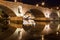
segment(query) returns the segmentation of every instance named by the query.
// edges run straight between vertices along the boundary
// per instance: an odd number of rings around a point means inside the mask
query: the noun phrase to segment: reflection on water
[[[31,9],[31,10],[26,12],[23,18],[23,27],[25,31],[29,34],[31,34],[29,36],[33,35],[31,36],[36,37],[37,37],[41,35],[48,35],[58,31],[59,29],[58,24],[59,26],[59,22],[58,18],[59,20],[57,13],[53,12],[49,15],[49,18],[43,18],[45,17],[43,13],[36,9]],[[52,18],[51,20],[49,19]],[[36,16],[36,14],[37,14],[37,15]],[[37,19],[38,18],[40,19]],[[41,20],[42,20],[42,21],[41,22]]]
[[[59,23],[57,22],[51,22],[48,24],[46,24],[42,32],[42,34],[45,34],[43,35],[48,34],[55,32],[59,29],[58,26]],[[58,28],[58,29],[57,30],[57,28]]]
[[[29,26],[27,27],[26,25],[24,29],[27,29],[26,32],[30,35],[27,35],[27,37],[28,39],[25,38],[26,40],[52,40],[59,39],[60,40],[60,26],[59,21],[52,21],[48,22],[36,22],[36,26],[35,27],[31,26]],[[43,35],[45,36],[40,36]],[[40,38],[43,37],[45,38]],[[29,28],[30,29],[28,29],[28,28]],[[23,39],[24,39],[24,38],[23,38]]]

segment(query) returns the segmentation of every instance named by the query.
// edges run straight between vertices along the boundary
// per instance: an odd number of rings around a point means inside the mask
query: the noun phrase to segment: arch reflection
[[[42,18],[45,17],[44,14],[39,10],[38,9],[31,9],[25,13],[24,17],[23,17],[23,27],[24,29],[29,29],[30,27],[39,27],[37,25],[39,25],[39,23],[38,20],[34,20],[40,17]],[[36,15],[36,14],[38,14]],[[25,28],[24,27],[25,27]]]
[[[9,16],[12,16],[11,13],[15,14],[14,13],[14,12],[7,7],[6,7],[2,5],[0,5],[0,40],[3,40],[8,37],[12,35],[12,34],[15,30],[16,28],[10,26],[12,25],[9,25],[8,19],[9,21]],[[13,16],[15,16],[14,14]]]

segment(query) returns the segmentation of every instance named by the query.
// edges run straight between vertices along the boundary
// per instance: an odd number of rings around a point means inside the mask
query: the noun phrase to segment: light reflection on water
[[[45,39],[43,40],[60,40],[60,22],[58,21],[51,21],[49,24],[45,25],[45,26],[42,32],[42,35],[44,35],[44,37],[40,36],[42,37],[41,40]],[[46,34],[47,34],[47,35],[46,36]],[[42,38],[43,38],[43,39],[42,39]]]
[[[56,35],[56,33],[59,34],[60,31],[60,24],[59,21],[51,21],[51,22],[38,22],[37,25],[35,26],[35,28],[32,27],[30,29],[28,29],[28,31],[26,30],[29,35],[26,36],[30,36],[31,38],[28,37],[29,39],[32,39],[32,38],[34,39],[37,40],[37,39],[35,39],[35,37],[39,37],[39,36],[41,37],[40,35],[44,35],[45,40],[49,40],[49,39],[52,40],[52,39],[49,38],[49,35],[51,37],[53,36],[54,39],[54,36],[56,37],[55,35]],[[50,35],[50,34],[55,34],[55,35]],[[48,39],[47,39],[48,36]],[[46,36],[46,35],[48,35]],[[32,37],[32,36],[34,36]],[[57,39],[59,39],[57,38]],[[39,23],[39,24],[38,24]],[[28,31],[29,31],[29,32]]]
[[[42,34],[46,35],[54,32],[58,31],[60,27],[59,24],[59,22],[55,21],[54,22],[52,21],[50,22],[36,22],[36,24],[34,28],[33,29],[33,25],[32,27],[30,26],[26,26],[22,27],[27,31],[30,30],[28,31],[33,31],[34,33],[34,31],[39,33]]]
[[[48,24],[46,24],[42,32],[43,35],[44,33],[44,35],[52,33],[58,31],[60,27],[58,26],[59,24],[60,23],[55,21],[55,22],[52,21]]]

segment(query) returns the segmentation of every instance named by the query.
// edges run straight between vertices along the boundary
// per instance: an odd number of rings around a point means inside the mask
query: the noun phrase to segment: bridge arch
[[[4,19],[5,17],[8,18],[9,16],[12,17],[16,16],[14,12],[9,8],[6,6],[0,4],[0,17],[1,15],[0,20],[0,40],[4,40],[6,38],[10,36],[15,32],[16,28],[9,26],[11,25],[4,24],[6,20]],[[1,16],[2,14],[3,16],[4,17]]]
[[[2,11],[4,12],[9,16],[14,17],[12,16],[16,16],[14,12],[9,8],[7,6],[3,5],[0,4],[0,9],[4,10]]]
[[[42,13],[44,12],[42,12],[38,9],[30,9],[30,10],[35,17],[44,17],[46,16]]]

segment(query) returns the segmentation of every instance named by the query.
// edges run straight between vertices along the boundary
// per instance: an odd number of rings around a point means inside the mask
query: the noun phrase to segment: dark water
[[[28,35],[24,38],[22,39],[24,40],[60,40],[60,21],[59,20],[55,21],[45,22],[38,22],[43,24],[37,24],[36,27],[31,29],[29,33],[27,30]],[[42,38],[42,34],[44,36],[43,39]],[[44,24],[45,23],[47,24]],[[37,25],[38,25],[38,26],[37,27]]]

